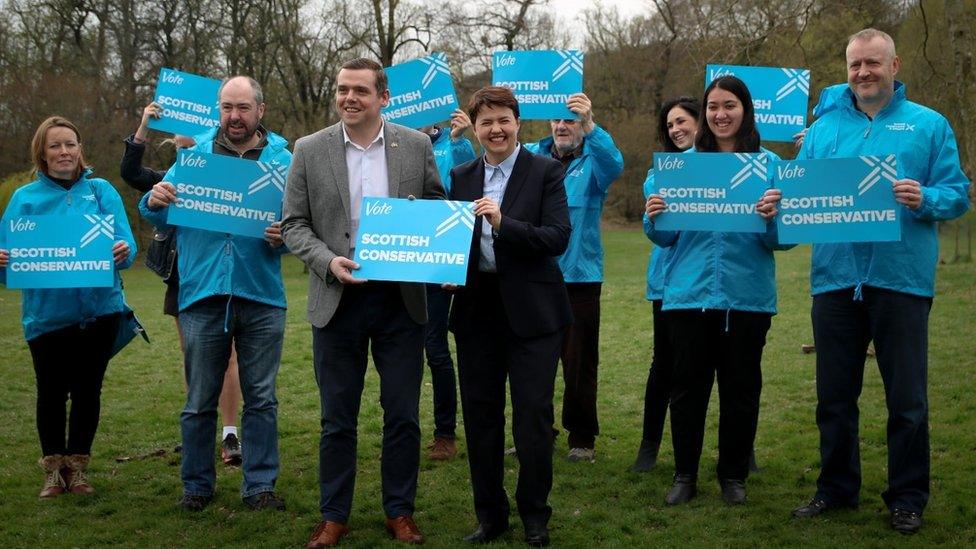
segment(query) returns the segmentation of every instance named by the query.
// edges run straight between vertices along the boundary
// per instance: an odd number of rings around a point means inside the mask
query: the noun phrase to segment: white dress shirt
[[[342,129],[345,146],[345,154],[347,167],[350,201],[350,239],[351,249],[355,249],[358,236],[362,201],[364,197],[389,197],[389,186],[384,137],[384,125],[382,125],[375,139],[365,148],[353,142],[349,137],[343,124]]]

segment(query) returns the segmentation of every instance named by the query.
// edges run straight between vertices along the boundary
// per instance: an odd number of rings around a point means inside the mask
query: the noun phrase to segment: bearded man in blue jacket
[[[601,214],[609,187],[623,172],[623,157],[609,133],[593,122],[592,103],[584,93],[570,95],[566,107],[579,116],[578,120],[551,120],[552,135],[539,142],[524,145],[529,152],[551,156],[562,163],[566,173],[564,182],[572,228],[568,248],[558,259],[570,299],[574,321],[566,330],[561,355],[565,388],[562,411],[562,424],[568,432],[569,461],[593,461],[595,454],[595,439],[599,432],[596,404],[599,353],[600,299],[603,277],[603,251],[600,227]]]
[[[832,508],[856,506],[861,482],[858,442],[858,406],[868,342],[873,339],[887,403],[888,488],[882,495],[890,511],[890,526],[903,534],[917,533],[929,494],[930,455],[928,425],[927,376],[928,317],[933,298],[938,248],[937,222],[954,219],[968,210],[968,179],[961,170],[956,142],[947,120],[937,112],[908,100],[904,84],[893,80],[901,64],[890,36],[872,28],[851,35],[846,52],[849,88],[837,100],[836,106],[811,126],[798,157],[805,159],[840,157],[896,155],[899,178],[891,185],[897,202],[902,205],[900,242],[814,244],[811,270],[812,318],[817,357],[817,422],[820,433],[821,470],[814,499],[793,511],[795,517],[812,517]]]
[[[285,510],[285,503],[273,493],[279,469],[275,383],[280,363],[284,333],[286,301],[281,272],[280,256],[285,252],[279,221],[266,228],[263,239],[183,227],[177,227],[178,268],[180,273],[179,318],[184,337],[184,360],[188,390],[186,405],[181,415],[182,447],[181,476],[185,492],[179,506],[190,511],[200,511],[210,503],[215,491],[214,442],[217,403],[232,345],[237,349],[243,402],[242,425],[243,479],[240,495],[248,508]],[[291,163],[286,139],[265,129],[261,123],[265,108],[261,85],[249,77],[239,76],[224,80],[219,92],[220,126],[194,138],[196,145],[188,150],[238,157],[278,165]],[[140,213],[158,228],[167,228],[168,205],[179,199],[173,183],[175,164],[139,203]]]

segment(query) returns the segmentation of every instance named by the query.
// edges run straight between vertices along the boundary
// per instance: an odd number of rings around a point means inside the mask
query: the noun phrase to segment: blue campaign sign
[[[365,197],[362,202],[359,230],[356,240],[354,258],[361,268],[353,272],[354,277],[365,279],[408,282],[445,283],[465,285],[467,265],[475,220],[473,203],[441,200],[417,200]]]
[[[459,107],[446,55],[438,52],[426,57],[399,64],[385,69],[389,81],[390,101],[387,107],[383,108],[381,114],[385,120],[393,122],[416,129],[449,119],[453,111]]]
[[[13,216],[4,228],[10,256],[7,268],[7,288],[64,288],[113,287],[115,269],[112,251],[114,243],[114,216],[72,214],[68,215]]]
[[[569,96],[583,91],[583,52],[575,50],[542,50],[538,51],[496,51],[493,56],[492,84],[511,88],[519,104],[521,120],[577,119],[577,115],[566,107]]]
[[[280,221],[283,193],[289,165],[278,162],[269,163],[182,149],[178,153],[175,173],[172,183],[176,186],[177,202],[168,206],[167,223],[182,226],[259,238],[263,238],[264,231],[272,222]]]
[[[753,101],[757,128],[763,140],[789,142],[793,140],[793,135],[801,131],[806,127],[810,80],[810,71],[805,69],[743,66],[709,64],[706,68],[705,87],[720,76],[733,75],[744,81],[750,91]]]
[[[783,243],[824,243],[897,241],[901,239],[900,206],[895,199],[891,184],[898,180],[896,156],[892,154],[883,157],[866,156],[862,157],[787,161],[774,163],[772,167],[774,187],[782,191],[777,224],[779,241]]]
[[[756,213],[756,203],[770,186],[768,182],[768,156],[764,153],[654,153],[655,193],[664,199],[668,209],[655,218],[655,227],[660,230],[674,231],[766,232],[766,221]]]
[[[219,125],[218,92],[221,81],[167,68],[161,68],[153,101],[160,104],[163,110],[160,118],[151,118],[147,127],[160,131],[180,135],[193,136]]]

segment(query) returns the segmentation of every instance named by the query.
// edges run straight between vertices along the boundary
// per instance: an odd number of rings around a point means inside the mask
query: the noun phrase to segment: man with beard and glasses
[[[241,494],[247,507],[257,510],[267,508],[285,510],[285,503],[273,493],[279,469],[275,384],[280,362],[284,332],[286,300],[281,274],[280,256],[285,252],[279,221],[268,226],[262,239],[184,227],[176,228],[179,276],[179,320],[184,336],[184,361],[188,388],[186,405],[181,415],[183,497],[179,504],[185,510],[200,511],[211,502],[215,490],[214,445],[217,403],[232,347],[236,347],[243,400],[242,428],[243,480]],[[278,165],[291,162],[286,140],[261,126],[265,108],[261,85],[250,77],[237,76],[224,80],[219,91],[220,126],[194,138],[196,144],[188,150],[236,157]],[[172,182],[175,164],[140,202],[140,213],[158,228],[167,228],[167,207],[179,199]]]
[[[594,123],[591,101],[584,93],[572,94],[566,105],[579,119],[550,120],[552,135],[539,142],[526,144],[526,149],[534,153],[549,156],[561,162],[565,170],[565,187],[572,229],[568,247],[557,260],[564,276],[575,322],[567,327],[561,351],[565,389],[563,397],[562,425],[568,431],[569,461],[593,461],[595,454],[595,439],[599,432],[596,401],[599,353],[600,303],[603,275],[603,249],[601,240],[600,221],[603,207],[610,185],[621,175],[624,165],[622,154],[607,131]]]

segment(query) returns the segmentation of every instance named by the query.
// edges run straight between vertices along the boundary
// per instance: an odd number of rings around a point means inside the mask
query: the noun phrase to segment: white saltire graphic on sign
[[[473,231],[475,219],[473,211],[474,207],[473,203],[464,204],[456,201],[443,201],[453,212],[450,216],[437,226],[435,233],[435,237],[441,236],[460,224],[464,225]]]
[[[858,186],[859,192],[859,196],[863,195],[871,189],[881,178],[885,178],[893,183],[897,181],[896,158],[894,154],[889,154],[883,160],[875,156],[860,156],[861,160],[871,167],[871,171],[862,179]]]
[[[794,91],[799,90],[805,94],[809,94],[810,74],[810,70],[802,70],[783,68],[783,71],[789,79],[777,92],[775,100],[780,101],[794,92]]]
[[[552,75],[553,81],[558,80],[572,70],[583,75],[583,60],[581,52],[570,50],[555,50],[563,58],[563,62],[556,68]]]
[[[442,73],[450,77],[451,75],[449,66],[447,61],[446,54],[442,53],[437,53],[419,60],[428,66],[425,74],[422,80],[422,88],[425,89],[431,84],[438,73]]]
[[[730,188],[734,189],[747,180],[751,176],[756,176],[766,183],[767,179],[767,167],[765,164],[766,156],[764,152],[758,155],[751,155],[743,153],[735,153],[735,155],[744,165],[733,177],[730,181],[731,186]]]
[[[257,162],[257,164],[264,174],[250,184],[248,194],[252,195],[269,185],[273,185],[283,192],[288,168],[288,166],[280,165],[276,166],[265,162]]]
[[[114,215],[100,216],[85,214],[85,219],[92,223],[92,227],[80,238],[80,247],[84,248],[89,244],[97,239],[101,236],[105,236],[110,240],[114,239]]]

